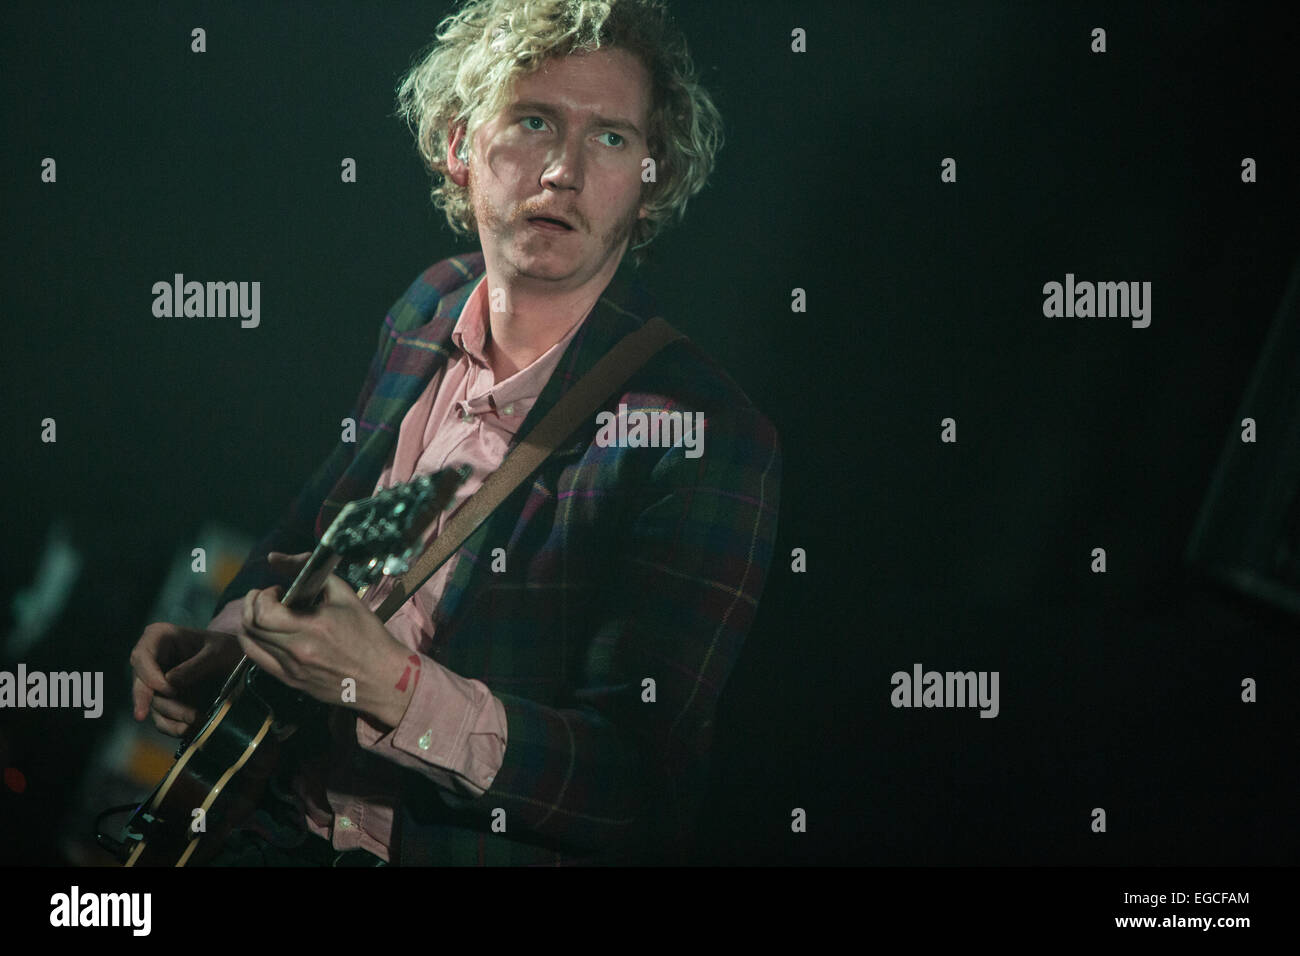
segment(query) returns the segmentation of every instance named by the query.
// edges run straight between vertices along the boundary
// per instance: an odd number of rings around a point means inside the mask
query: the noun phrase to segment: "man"
[[[196,681],[230,669],[241,653],[288,685],[332,705],[328,737],[307,748],[296,765],[291,797],[312,837],[290,860],[325,860],[321,849],[374,861],[466,864],[681,861],[690,853],[717,701],[754,616],[770,560],[777,517],[781,461],[776,432],[728,376],[687,342],[669,345],[603,406],[613,414],[671,409],[703,423],[696,447],[609,447],[589,420],[555,451],[385,625],[373,612],[392,587],[386,580],[360,598],[333,576],[322,605],[307,614],[289,612],[270,583],[293,572],[344,503],[439,468],[469,466],[469,477],[431,535],[598,358],[656,313],[647,293],[617,268],[631,245],[644,245],[703,186],[720,140],[717,111],[695,80],[685,46],[656,0],[530,4],[476,0],[443,22],[437,43],[399,88],[399,101],[437,182],[433,194],[455,230],[476,229],[483,253],[445,259],[424,272],[391,310],[354,410],[359,441],[340,443],[230,584],[206,632],[151,624],[133,652],[135,715],[177,735],[197,718]],[[259,845],[242,844],[230,862],[273,861],[274,827],[263,827]],[[355,700],[340,701],[340,685],[355,680]]]

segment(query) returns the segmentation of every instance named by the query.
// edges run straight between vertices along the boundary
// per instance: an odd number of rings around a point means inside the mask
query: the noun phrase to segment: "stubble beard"
[[[468,168],[468,186],[470,197],[470,206],[476,221],[485,232],[499,236],[503,235],[508,227],[517,228],[496,212],[476,188],[474,166]],[[600,238],[601,247],[608,256],[617,250],[623,250],[618,253],[620,259],[626,252],[625,244],[629,239],[638,220],[637,213],[640,206],[634,206],[624,218],[612,224]],[[528,274],[521,271],[521,275]]]

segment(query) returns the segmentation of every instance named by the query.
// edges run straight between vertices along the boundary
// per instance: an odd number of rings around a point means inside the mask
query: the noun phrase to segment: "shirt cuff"
[[[397,726],[385,732],[361,714],[356,721],[357,743],[367,751],[420,773],[442,788],[475,799],[490,788],[503,763],[507,737],[505,706],[480,681],[463,678],[422,654],[420,677],[412,691],[406,710]]]

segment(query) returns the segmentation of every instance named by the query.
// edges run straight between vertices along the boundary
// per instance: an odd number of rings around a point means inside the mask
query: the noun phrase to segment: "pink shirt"
[[[389,861],[401,767],[417,772],[460,796],[479,796],[490,786],[503,761],[507,739],[505,708],[482,682],[460,677],[428,657],[434,630],[434,611],[458,559],[454,555],[385,623],[390,634],[421,657],[421,666],[405,712],[397,727],[389,728],[358,712],[336,707],[330,720],[335,749],[303,767],[296,789],[305,806],[308,827],[340,850],[364,849]],[[537,400],[581,322],[527,367],[497,383],[483,352],[490,332],[485,276],[472,291],[450,337],[458,350],[433,378],[402,421],[394,454],[375,485],[375,492],[426,473],[468,464],[471,473],[423,538],[426,544],[504,458],[508,444]],[[208,627],[212,630],[235,633],[241,619],[242,599],[228,603]],[[391,590],[392,579],[385,578],[367,591],[362,602],[375,610]]]

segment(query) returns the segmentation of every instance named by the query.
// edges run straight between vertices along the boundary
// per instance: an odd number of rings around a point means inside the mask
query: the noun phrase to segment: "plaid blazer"
[[[688,859],[704,789],[716,704],[755,615],[772,555],[778,512],[782,456],[777,432],[729,376],[686,339],[666,347],[605,404],[606,409],[703,411],[705,418],[703,454],[692,460],[679,448],[598,447],[595,415],[581,425],[466,541],[436,613],[433,658],[463,677],[481,680],[504,704],[509,734],[503,764],[488,792],[473,800],[445,792],[414,771],[405,774],[396,834],[396,861],[406,864],[526,864],[683,862]],[[311,550],[345,502],[369,496],[394,449],[402,418],[453,351],[451,331],[484,266],[481,252],[437,262],[416,279],[384,319],[375,354],[351,415],[358,424],[357,441],[336,446],[232,580],[217,606],[272,582],[265,554]],[[656,312],[642,285],[621,269],[583,323],[517,434],[511,448],[605,352]],[[491,573],[490,553],[505,548],[508,572]],[[493,833],[493,809],[506,810],[506,833]],[[654,680],[652,702],[644,682]]]

